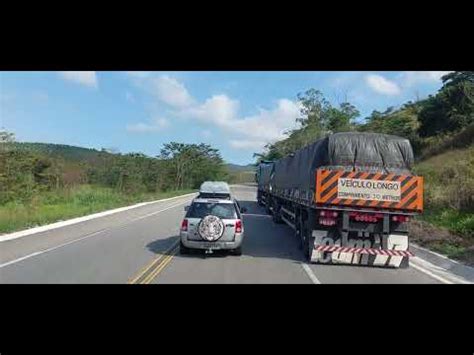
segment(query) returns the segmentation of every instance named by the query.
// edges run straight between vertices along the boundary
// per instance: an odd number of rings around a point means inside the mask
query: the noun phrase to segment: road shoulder
[[[122,207],[75,218],[64,221],[59,221],[51,224],[35,227],[24,230],[2,235],[0,235],[0,242],[3,242],[20,238],[64,227],[107,216],[121,212],[127,211],[133,209],[150,205],[160,202],[170,201],[190,196],[197,194],[193,192],[189,194],[181,195],[163,199],[145,202],[140,203],[129,206]]]

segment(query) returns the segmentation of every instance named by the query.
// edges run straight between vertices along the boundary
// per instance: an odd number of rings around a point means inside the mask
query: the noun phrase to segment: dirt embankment
[[[409,227],[410,240],[415,243],[422,246],[438,252],[456,260],[460,261],[469,266],[474,266],[474,246],[471,240],[459,236],[451,232],[447,229],[440,227],[434,226],[424,221],[414,220],[410,222]]]

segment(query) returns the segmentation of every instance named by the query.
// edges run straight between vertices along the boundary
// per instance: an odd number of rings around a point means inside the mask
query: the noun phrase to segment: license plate
[[[221,249],[221,246],[219,244],[211,243],[213,242],[208,242],[204,244],[205,247],[209,249]]]

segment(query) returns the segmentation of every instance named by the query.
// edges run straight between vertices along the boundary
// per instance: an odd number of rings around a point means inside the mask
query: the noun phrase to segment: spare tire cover
[[[213,215],[209,215],[204,217],[199,224],[198,228],[198,232],[200,236],[204,239],[208,241],[214,241],[218,239],[223,235],[224,229],[224,224],[222,220],[218,217]]]

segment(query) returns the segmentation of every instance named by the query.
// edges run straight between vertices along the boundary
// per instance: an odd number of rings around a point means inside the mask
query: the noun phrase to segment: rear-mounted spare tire
[[[223,221],[219,217],[212,215],[208,215],[201,220],[198,226],[198,232],[202,239],[209,241],[215,241],[219,239],[223,235],[225,226]]]

